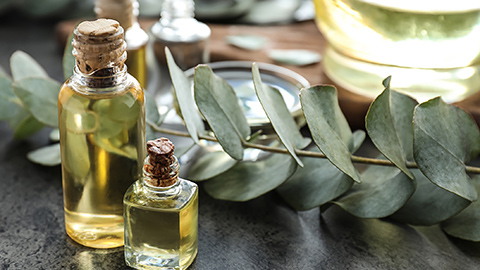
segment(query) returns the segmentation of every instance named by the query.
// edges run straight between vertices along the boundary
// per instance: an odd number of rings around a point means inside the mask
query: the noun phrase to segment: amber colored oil
[[[137,79],[137,80],[144,89],[147,87],[148,77],[148,72],[146,62],[146,44],[141,46],[134,49],[127,49],[127,57],[126,64],[128,69],[128,73]]]
[[[197,185],[187,180],[180,179],[180,193],[172,198],[162,199],[157,199],[155,193],[139,181],[130,187],[126,193],[124,198],[126,230],[125,247],[126,261],[129,266],[139,269],[185,269],[191,264],[197,253],[198,193]]]
[[[65,218],[66,233],[75,241],[85,246],[97,248],[109,248],[122,246],[124,242],[123,221],[123,194],[132,183],[141,177],[143,159],[145,155],[144,147],[145,143],[144,134],[145,127],[144,112],[144,96],[140,86],[136,83],[123,83],[116,87],[97,89],[92,89],[78,84],[69,79],[61,88],[58,102],[59,108],[60,132]]]

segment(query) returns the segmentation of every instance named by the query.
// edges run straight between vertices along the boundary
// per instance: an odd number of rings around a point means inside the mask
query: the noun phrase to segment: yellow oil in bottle
[[[179,193],[169,198],[158,199],[154,191],[148,190],[151,188],[138,181],[128,189],[124,198],[126,230],[125,249],[126,263],[131,266],[142,269],[185,269],[191,264],[197,253],[198,193],[197,185],[187,180],[179,179]]]
[[[451,102],[461,99],[480,89],[480,2],[467,0],[449,1],[423,0],[314,0],[316,9],[318,27],[331,45],[325,53],[324,64],[325,72],[340,85],[368,96],[374,96],[384,89],[380,82],[386,77],[392,75],[392,87],[407,92],[422,101],[438,95]]]
[[[133,49],[127,49],[127,54],[128,58],[125,62],[128,68],[128,73],[135,77],[140,84],[144,89],[147,87],[148,73],[146,62],[146,43],[140,47]]]
[[[144,134],[145,125],[144,114],[144,98],[142,88],[136,83],[124,83],[114,87],[98,89],[93,89],[74,83],[71,77],[61,88],[58,103],[59,107],[60,137],[61,148],[65,217],[65,223],[67,234],[74,240],[83,245],[96,248],[109,248],[122,246],[124,242],[123,219],[123,194],[132,183],[141,177],[142,169],[142,161],[145,155],[144,147],[145,143]]]

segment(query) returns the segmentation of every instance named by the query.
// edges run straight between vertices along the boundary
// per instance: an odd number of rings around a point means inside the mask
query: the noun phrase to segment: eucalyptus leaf
[[[338,200],[334,202],[348,212],[358,217],[365,218],[382,218],[392,214],[402,207],[414,192],[416,187],[416,183],[410,179],[396,167],[380,166],[371,165],[361,176],[362,180],[361,184],[354,185],[349,193]]]
[[[303,167],[303,163],[297,156],[295,152],[295,148],[303,149],[310,144],[311,140],[303,137],[297,127],[294,119],[287,107],[281,94],[277,89],[262,83],[258,66],[255,62],[252,66],[253,81],[258,98],[263,107],[265,112],[278,136],[285,147],[301,167]]]
[[[10,78],[3,74],[0,74],[0,120],[7,120],[14,117],[18,113],[20,102],[13,91],[12,86],[12,82]]]
[[[11,71],[14,81],[18,81],[25,78],[32,77],[37,77],[48,78],[48,74],[46,72],[31,56],[26,53],[22,51],[16,51],[11,55],[10,62]]]
[[[180,111],[186,126],[188,132],[195,143],[199,143],[198,135],[204,134],[205,132],[203,121],[197,109],[194,98],[192,94],[192,90],[190,82],[181,69],[177,66],[169,49],[166,46],[165,50],[167,62],[170,74],[172,81],[173,87],[176,93],[176,97],[178,101]]]
[[[465,163],[476,157],[480,151],[480,132],[473,119],[466,112],[459,108],[445,103],[440,98],[436,98],[418,105],[415,111],[414,122],[414,156],[419,168],[428,179],[437,185],[468,200],[473,201],[477,199],[477,193],[470,178],[465,171]]]
[[[207,180],[224,172],[228,170],[238,163],[238,161],[232,158],[226,153],[222,151],[212,151],[214,152],[209,152],[199,157],[199,158],[189,169],[187,176],[188,180],[198,181],[202,181]]]
[[[386,157],[411,179],[413,175],[406,166],[407,158],[406,150],[412,153],[413,145],[413,131],[412,122],[414,109],[417,104],[414,100],[407,96],[390,90],[389,78],[387,78],[386,88],[374,101],[367,112],[365,124],[366,129],[372,141],[381,153]],[[395,104],[395,112],[393,109],[393,99],[399,99]],[[405,138],[403,141],[401,138]]]
[[[353,144],[352,135],[349,125],[339,107],[336,89],[331,86],[315,86],[302,89],[300,95],[303,111],[314,141],[319,148],[336,167],[349,176],[356,182],[360,182],[360,177],[351,160],[351,154],[349,150],[351,144]]]
[[[471,241],[480,242],[480,201],[477,200],[471,204],[465,209],[458,214],[447,220],[441,223],[442,229],[448,234],[455,237]],[[480,192],[480,177],[476,176],[473,180],[474,184],[476,188],[477,192]]]
[[[38,164],[45,166],[55,166],[61,164],[60,146],[59,142],[55,144],[51,145],[40,148],[30,152],[27,154],[27,158],[31,161]]]
[[[54,142],[56,142],[60,140],[60,138],[59,129],[56,128],[52,130],[49,135],[49,139]]]
[[[308,50],[271,50],[269,53],[269,57],[275,61],[281,63],[293,65],[302,66],[308,65],[320,62],[322,58],[320,54],[314,51]]]
[[[37,120],[27,111],[23,107],[19,107],[15,116],[8,120],[10,126],[14,131],[13,135],[15,139],[23,139],[33,134],[43,128],[45,126]]]
[[[437,186],[427,179],[417,168],[413,170],[411,170],[417,183],[417,187],[414,193],[406,203],[406,204],[390,217],[398,221],[414,225],[422,225],[427,226],[439,223],[455,215],[467,207],[471,202]]]
[[[288,179],[285,183],[278,187],[276,190],[285,201],[293,208],[300,211],[308,210],[322,205],[336,198],[350,189],[354,182],[351,178],[342,172],[329,161],[325,159],[306,157],[301,158],[305,166],[302,168],[298,168],[294,175]],[[354,142],[351,147],[351,152],[355,152],[361,145],[365,137],[365,132],[359,130],[353,133],[352,139]],[[307,150],[315,151],[315,147],[311,147]]]
[[[39,122],[49,126],[56,127],[58,126],[58,118],[57,101],[60,84],[52,79],[46,78],[24,78],[13,83],[13,90],[25,106]]]
[[[262,160],[258,160],[254,162],[240,162],[228,171],[216,176],[204,184],[205,191],[215,198],[224,200],[237,201],[248,201],[264,194],[276,188],[289,178],[295,171],[297,167],[295,160],[288,155],[280,154],[273,154]]]
[[[227,42],[228,43],[237,47],[248,50],[253,50],[251,51],[262,49],[265,45],[267,41],[267,38],[262,36],[256,35],[229,35],[225,37]]]
[[[76,62],[75,58],[72,53],[73,49],[73,43],[72,45],[73,37],[73,31],[69,36],[67,40],[64,50],[62,65],[63,63],[63,69],[64,79],[66,80],[72,76],[73,75],[73,71],[76,64]]]
[[[234,159],[239,160],[243,159],[243,151],[242,140],[246,138],[250,135],[250,128],[249,126],[233,89],[226,81],[214,74],[210,67],[204,65],[200,65],[195,69],[194,82],[194,93],[196,102],[200,110],[209,124],[220,144],[225,151]]]
[[[149,124],[149,123],[153,123],[154,125],[158,125],[162,123],[159,123],[161,119],[155,99],[152,97],[147,93],[145,93],[145,112],[147,125],[146,126],[146,140],[152,140],[156,138],[156,133],[154,129]]]

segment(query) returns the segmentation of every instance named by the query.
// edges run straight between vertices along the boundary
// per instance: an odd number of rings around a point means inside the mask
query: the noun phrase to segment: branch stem
[[[356,163],[365,164],[387,166],[395,166],[391,161],[387,160],[372,158],[358,156],[352,155],[351,158],[352,162]],[[289,153],[286,149],[259,144],[249,142],[242,140],[243,147],[248,148],[253,148],[274,153],[289,154]],[[179,131],[160,127],[152,123],[148,122],[151,127],[158,132],[171,135],[182,137],[190,137],[188,132]],[[298,156],[318,158],[327,158],[323,153],[296,149],[295,151]],[[480,167],[469,166],[465,166],[467,173],[480,174]],[[214,137],[206,135],[198,135],[199,139],[215,142],[219,141]],[[418,168],[418,165],[414,162],[407,162],[407,168]]]

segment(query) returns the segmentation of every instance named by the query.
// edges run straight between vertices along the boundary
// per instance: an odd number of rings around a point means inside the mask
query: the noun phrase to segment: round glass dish
[[[221,62],[215,62],[207,64],[215,74],[228,82],[234,89],[242,107],[248,123],[253,128],[260,128],[271,127],[270,122],[265,113],[256,95],[253,83],[252,74],[252,62],[246,61],[225,61]],[[273,64],[263,63],[257,63],[263,83],[278,89],[282,96],[288,109],[289,110],[299,126],[303,126],[305,123],[303,116],[299,97],[300,89],[310,86],[309,82],[302,76],[297,73],[285,68]],[[185,71],[186,76],[193,80],[194,68]]]

